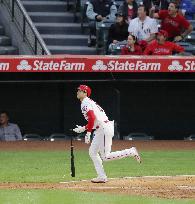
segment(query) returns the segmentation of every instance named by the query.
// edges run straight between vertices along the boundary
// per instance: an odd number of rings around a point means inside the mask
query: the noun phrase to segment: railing
[[[49,55],[51,54],[41,36],[37,30],[29,16],[26,11],[20,0],[1,0],[1,2],[3,2],[8,9],[10,13],[10,15],[12,19],[16,24],[23,37],[23,41],[27,40],[26,41],[29,45],[35,55]]]

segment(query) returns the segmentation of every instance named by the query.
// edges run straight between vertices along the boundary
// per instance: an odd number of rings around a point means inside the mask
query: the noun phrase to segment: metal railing
[[[49,55],[51,54],[45,43],[33,23],[25,9],[20,0],[1,0],[2,3],[8,8],[10,15],[12,19],[16,24],[23,37],[23,41],[26,41],[29,45],[35,55]]]

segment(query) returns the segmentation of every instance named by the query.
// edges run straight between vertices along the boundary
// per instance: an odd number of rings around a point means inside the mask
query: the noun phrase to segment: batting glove
[[[90,143],[90,140],[91,132],[87,132],[85,136],[85,143],[88,144]]]
[[[72,130],[77,133],[81,133],[85,131],[85,126],[81,126],[77,125],[75,126],[77,127]]]

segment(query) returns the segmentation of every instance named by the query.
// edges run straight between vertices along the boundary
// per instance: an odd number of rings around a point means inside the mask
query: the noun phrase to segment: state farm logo
[[[97,60],[95,65],[92,66],[92,68],[94,71],[101,70],[107,70],[107,66],[103,64],[105,63],[101,60]]]
[[[145,62],[141,60],[138,60],[133,62],[130,60],[111,60],[107,62],[105,62],[102,60],[97,60],[93,66],[92,65],[92,70],[95,71],[105,71],[103,70],[112,71],[148,71],[161,71],[161,63],[155,62]]]
[[[181,65],[179,61],[175,60],[171,62],[173,63],[172,64],[168,66],[168,69],[171,71],[182,71],[183,70],[183,66]]]
[[[31,70],[32,68],[32,66],[28,64],[28,61],[26,60],[22,60],[21,62],[20,60],[20,64],[17,66],[17,70]]]
[[[37,60],[32,61],[31,66],[27,60],[21,60],[19,65],[17,65],[17,70],[20,71],[40,71],[84,71],[85,69],[85,63],[73,62],[68,62],[65,60],[41,60],[37,59]]]

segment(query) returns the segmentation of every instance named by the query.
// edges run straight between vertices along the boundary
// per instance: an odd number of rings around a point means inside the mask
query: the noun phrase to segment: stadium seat
[[[70,137],[62,133],[53,133],[53,135],[52,133],[48,139],[50,141],[58,141],[69,140],[70,138]]]
[[[24,134],[23,139],[25,141],[39,141],[44,139],[38,134],[34,133],[27,133],[29,134]]]
[[[125,41],[122,41],[112,45],[111,47],[110,45],[110,50],[109,51],[111,55],[120,55],[122,47],[124,47],[127,43],[126,39]]]
[[[123,140],[152,140],[155,138],[152,136],[150,136],[145,133],[132,133],[128,134],[128,135],[123,137]]]
[[[184,140],[193,141],[195,141],[195,134],[192,134],[188,137],[184,137]]]
[[[99,26],[96,26],[96,31],[97,47],[96,46],[97,50],[99,49],[99,45],[102,45],[102,50],[103,54],[106,54],[106,47],[108,39],[108,33],[110,26],[115,22],[113,21],[105,20],[107,21],[102,22],[102,24],[96,24]],[[100,36],[101,34],[101,38]]]
[[[185,39],[186,42],[190,42],[191,44],[195,44],[195,31],[192,31]]]

